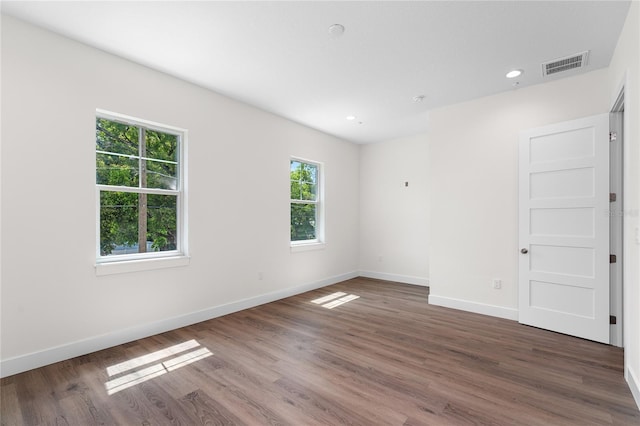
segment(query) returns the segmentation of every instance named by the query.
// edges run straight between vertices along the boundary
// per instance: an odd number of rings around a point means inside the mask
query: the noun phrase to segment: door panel
[[[519,241],[521,250],[519,264],[519,322],[609,344],[609,166],[608,115],[604,114],[521,132],[519,152]]]
[[[530,213],[530,229],[531,235],[538,236],[564,236],[593,237],[595,225],[595,213],[594,208],[586,207],[581,208],[531,208]]]

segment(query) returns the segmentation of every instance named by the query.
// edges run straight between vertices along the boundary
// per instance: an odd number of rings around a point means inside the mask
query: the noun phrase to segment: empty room
[[[2,1],[0,83],[0,425],[338,425],[640,425],[640,1]]]

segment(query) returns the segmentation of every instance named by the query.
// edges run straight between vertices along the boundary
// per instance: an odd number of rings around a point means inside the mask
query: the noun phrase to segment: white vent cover
[[[580,53],[566,57],[553,60],[542,64],[543,76],[548,76],[573,69],[582,68],[586,66],[588,61],[589,51],[585,51]]]

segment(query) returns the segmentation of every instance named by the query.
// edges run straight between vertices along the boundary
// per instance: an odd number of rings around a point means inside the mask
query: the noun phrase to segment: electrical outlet
[[[502,285],[502,281],[499,279],[493,279],[492,285],[493,289],[501,289]]]
[[[258,272],[258,280],[263,280],[264,277],[263,272]]]
[[[381,262],[379,263],[383,262],[383,257],[384,256],[380,255],[378,257],[378,262]]]

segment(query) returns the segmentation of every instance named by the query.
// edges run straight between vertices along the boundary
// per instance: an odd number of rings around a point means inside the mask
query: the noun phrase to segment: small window
[[[104,262],[173,256],[185,254],[183,204],[184,200],[183,171],[183,145],[186,131],[114,114],[98,112],[96,119],[96,180],[99,206],[97,222],[98,234],[97,262]]]
[[[321,242],[322,219],[320,178],[321,170],[320,164],[298,159],[291,159],[290,164],[290,199],[291,215],[290,230],[291,228],[290,240],[292,244],[301,243],[317,243]]]

